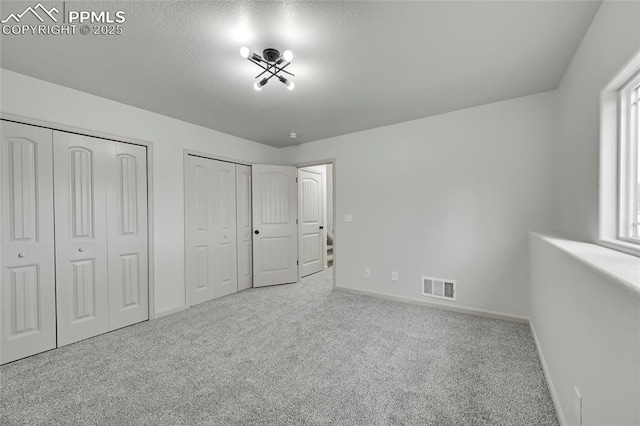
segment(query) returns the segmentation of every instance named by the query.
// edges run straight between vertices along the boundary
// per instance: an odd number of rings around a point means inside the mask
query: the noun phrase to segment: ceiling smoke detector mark
[[[297,134],[295,132],[291,132],[289,136],[291,136],[289,137],[293,139],[297,138]]]
[[[427,277],[422,276],[422,296],[431,297],[454,301],[456,300],[456,280]]]

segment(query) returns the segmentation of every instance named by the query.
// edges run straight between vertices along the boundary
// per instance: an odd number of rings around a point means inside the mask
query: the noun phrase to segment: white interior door
[[[282,166],[252,165],[252,201],[253,219],[254,287],[296,282],[298,278],[297,257],[297,207],[296,168]]]
[[[146,147],[123,143],[103,141],[107,144],[108,153],[107,164],[107,210],[109,289],[109,329],[112,330],[143,321],[148,319],[148,249],[147,212],[147,182]]]
[[[325,237],[324,222],[324,173],[321,169],[306,168],[298,170],[298,212],[299,224],[298,228],[299,238],[298,244],[299,250],[300,278],[323,270],[324,264],[324,241]]]
[[[52,130],[3,121],[0,124],[1,188],[1,238],[2,242],[1,277],[0,354],[0,363],[9,362],[56,347],[53,200]]]
[[[109,311],[106,214],[106,175],[107,143],[103,140],[90,137],[54,131],[54,165],[56,276],[58,347],[106,332],[109,328]]]
[[[187,156],[185,181],[186,229],[186,275],[190,306],[236,292],[238,288],[237,272],[236,212],[235,164],[228,163],[194,156]]]
[[[237,212],[237,247],[238,269],[238,291],[253,287],[252,259],[252,221],[251,198],[252,185],[251,180],[251,166],[236,165],[236,190]]]

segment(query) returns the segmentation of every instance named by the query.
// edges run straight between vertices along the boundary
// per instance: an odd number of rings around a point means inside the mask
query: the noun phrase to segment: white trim
[[[148,277],[149,281],[148,296],[149,321],[157,317],[155,310],[155,286],[154,263],[154,211],[153,158],[153,143],[148,141],[81,128],[18,115],[2,112],[0,112],[0,120],[4,120],[38,127],[42,127],[65,132],[89,136],[101,139],[127,143],[144,146],[147,152],[147,186],[148,232]]]
[[[538,355],[544,375],[555,409],[558,420],[561,426],[567,426],[567,424],[560,402],[559,398],[552,379],[551,374],[545,359],[543,351],[534,326],[533,321],[529,318],[529,324],[534,340]]]
[[[588,243],[567,239],[560,235],[544,233],[530,232],[530,234],[536,236],[557,248],[580,263],[609,278],[613,282],[635,293],[640,293],[640,263],[636,257],[621,253],[616,250],[611,250],[598,244]]]
[[[109,140],[145,146],[149,146],[153,143],[151,142],[139,139],[96,131],[84,128],[57,123],[8,113],[0,112],[0,119],[34,126],[47,128],[60,131]]]
[[[632,132],[631,124],[635,123],[635,117],[629,121],[631,115],[629,111],[631,107],[630,98],[640,83],[640,70],[618,90],[617,116],[618,124],[618,148],[619,152],[618,169],[619,189],[618,200],[618,239],[624,240],[637,245],[639,243],[630,234],[634,230],[628,229],[630,223],[634,224],[636,220],[636,191],[633,173],[638,166],[636,162],[638,147],[630,140]],[[636,101],[636,108],[640,107]]]
[[[184,305],[180,305],[180,306],[164,309],[155,313],[155,319],[157,319],[177,313],[182,311],[186,309]]]
[[[624,241],[620,239],[611,240],[607,239],[599,239],[598,244],[608,248],[626,253],[632,255],[640,257],[640,246],[637,244]]]
[[[154,195],[153,186],[154,178],[153,155],[153,144],[149,143],[146,147],[147,155],[147,205],[148,213],[147,217],[148,227],[148,269],[149,287],[148,294],[149,316],[149,320],[153,320],[156,318],[155,305],[155,283],[154,242],[154,212],[153,208],[154,204]]]
[[[598,244],[636,256],[640,256],[640,245],[624,241],[619,238],[621,194],[622,189],[619,174],[621,153],[620,138],[622,133],[620,115],[620,92],[640,70],[640,50],[634,56],[612,79],[603,89],[600,94],[600,123],[599,188],[599,215]]]
[[[430,307],[472,315],[520,323],[529,323],[528,317],[519,316],[492,311],[478,309],[466,306],[452,305],[448,305],[431,301],[424,300],[392,295],[387,293],[336,286],[335,289],[346,292],[351,293],[375,297],[383,299]]]

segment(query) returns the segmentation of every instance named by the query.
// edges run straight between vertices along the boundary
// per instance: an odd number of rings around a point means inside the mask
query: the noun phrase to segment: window
[[[640,51],[611,80],[600,93],[600,158],[599,219],[598,242],[604,246],[640,257],[640,114]]]
[[[625,241],[640,244],[640,72],[620,89],[619,110],[618,108],[620,118],[619,147],[620,158],[619,163],[619,223],[618,238]]]

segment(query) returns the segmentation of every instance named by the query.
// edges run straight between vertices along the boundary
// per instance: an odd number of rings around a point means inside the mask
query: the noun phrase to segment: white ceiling
[[[66,2],[67,9],[126,11],[122,36],[1,36],[0,67],[273,146],[280,147],[358,131],[491,102],[555,89],[601,2],[586,1],[354,2],[191,2]],[[238,54],[243,44],[260,53],[264,47],[293,50],[295,57],[289,69],[295,74],[296,89],[289,92],[283,84],[273,79],[260,93],[251,87],[259,69]],[[17,9],[24,9],[25,1],[15,5],[2,1],[0,13],[3,17]],[[289,139],[289,132],[297,132],[298,139]]]

